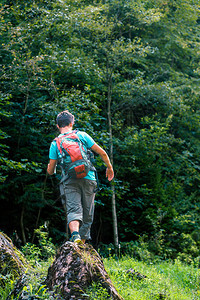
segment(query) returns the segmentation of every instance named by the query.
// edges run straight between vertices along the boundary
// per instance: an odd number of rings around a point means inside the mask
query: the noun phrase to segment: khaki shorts
[[[67,224],[74,220],[80,220],[80,228],[79,232],[82,239],[90,239],[90,229],[93,221],[94,213],[94,206],[95,190],[97,185],[95,181],[90,180],[86,179],[72,179],[70,178],[62,184],[64,191],[64,196],[62,201],[66,209],[67,215]]]

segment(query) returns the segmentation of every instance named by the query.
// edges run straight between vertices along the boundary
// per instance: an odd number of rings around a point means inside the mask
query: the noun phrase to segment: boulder
[[[27,266],[27,263],[24,256],[23,255],[14,245],[9,237],[5,234],[1,232],[0,233],[0,272],[2,275],[13,274],[14,277],[19,277],[25,270]]]
[[[127,273],[127,274],[133,278],[136,278],[140,280],[147,278],[147,276],[140,273],[131,268],[125,272]]]
[[[49,289],[49,290],[54,291],[54,295],[57,295],[56,299],[76,300],[83,299],[88,299],[88,296],[86,294],[87,288],[91,286],[93,282],[100,284],[102,288],[106,289],[109,295],[109,298],[116,300],[123,300],[123,298],[118,294],[109,277],[104,267],[103,261],[95,249],[91,245],[87,244],[80,244],[69,242],[65,242],[61,247],[53,263],[49,268],[47,277],[45,283]]]

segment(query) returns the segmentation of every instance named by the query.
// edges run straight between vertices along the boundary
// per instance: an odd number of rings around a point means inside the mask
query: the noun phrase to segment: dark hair
[[[67,126],[71,123],[74,124],[74,116],[68,111],[66,110],[62,112],[57,115],[57,117],[56,121],[59,127],[63,127]]]

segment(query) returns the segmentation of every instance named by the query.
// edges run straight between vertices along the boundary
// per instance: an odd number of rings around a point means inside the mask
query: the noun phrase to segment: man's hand
[[[110,168],[108,169],[107,167],[106,172],[106,176],[110,182],[114,177],[114,172],[112,168]]]

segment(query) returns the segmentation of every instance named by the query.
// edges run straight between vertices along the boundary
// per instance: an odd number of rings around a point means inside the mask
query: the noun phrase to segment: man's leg
[[[75,221],[71,221],[69,224],[69,227],[71,235],[75,234],[73,235],[79,234],[80,221],[74,220]],[[84,244],[86,240],[85,239],[81,239]]]
[[[83,209],[82,211],[81,196],[81,192],[78,182],[77,184],[77,180],[69,179],[64,185],[65,194],[66,200],[67,220],[67,221],[71,235],[71,241],[80,241],[79,228],[82,221],[82,215]]]
[[[81,237],[79,233],[79,226],[80,222],[78,220],[74,220],[69,223],[69,227],[71,235],[70,241],[75,242],[81,242]]]
[[[83,213],[83,217],[82,224],[81,224],[79,232],[81,236],[82,241],[85,242],[85,240],[90,239],[90,229],[93,221],[94,211],[94,201],[95,195],[94,191],[96,187],[96,183],[97,182],[86,179],[84,181],[83,179],[82,190],[82,199]]]
[[[70,222],[69,225],[70,233],[72,234],[74,231],[79,232],[79,230],[80,222],[78,220],[74,220]]]

